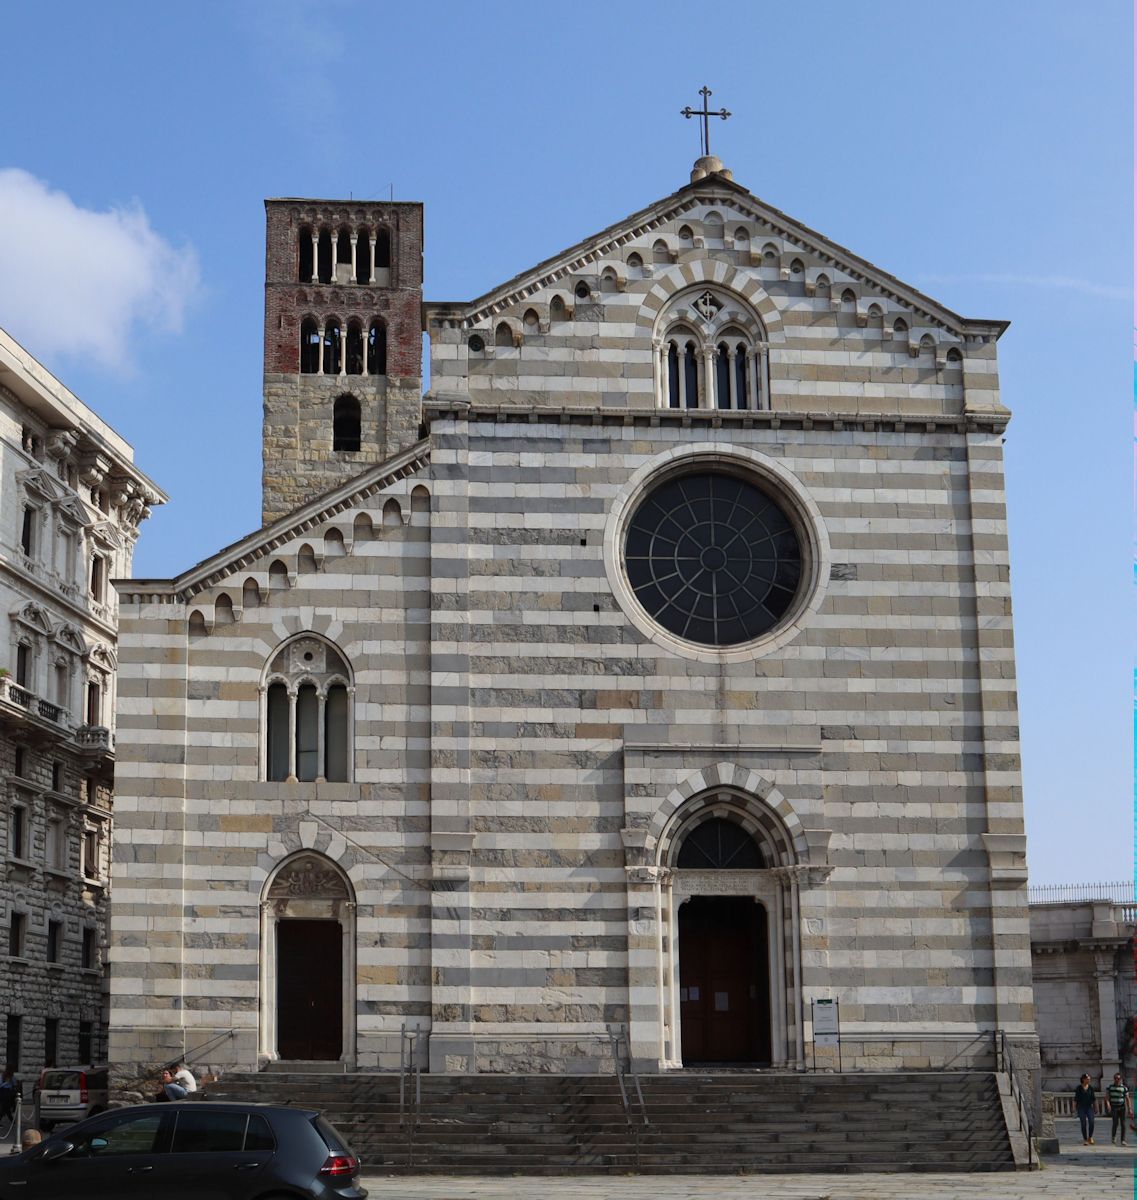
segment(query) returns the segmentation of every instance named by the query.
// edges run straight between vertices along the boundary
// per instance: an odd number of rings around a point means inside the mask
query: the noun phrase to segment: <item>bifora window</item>
[[[650,616],[672,634],[690,642],[711,647],[729,647],[749,642],[773,629],[789,612],[799,591],[803,568],[802,546],[789,517],[773,497],[750,479],[726,472],[705,470],[672,477],[657,485],[638,506],[628,524],[624,547],[625,570],[633,593]]]

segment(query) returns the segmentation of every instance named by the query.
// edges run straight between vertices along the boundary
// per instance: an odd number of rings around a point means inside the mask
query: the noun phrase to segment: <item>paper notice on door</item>
[[[691,1001],[698,1001],[700,997],[700,990],[698,986],[691,986],[688,990],[688,999]]]
[[[724,1012],[729,1011],[729,992],[716,992],[714,996],[714,1007],[716,1012]]]

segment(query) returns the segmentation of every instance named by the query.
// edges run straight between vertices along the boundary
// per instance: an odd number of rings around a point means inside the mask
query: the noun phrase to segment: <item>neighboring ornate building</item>
[[[263,528],[172,579],[133,581],[123,589],[118,752],[131,763],[116,829],[111,1059],[126,1068],[214,1045],[204,1062],[252,1067],[274,1059],[338,1060],[360,1070],[397,1067],[403,1026],[421,1030],[431,1071],[597,1070],[607,1023],[626,1024],[637,1066],[654,1072],[700,1062],[803,1067],[812,1048],[811,999],[839,998],[845,1065],[883,1068],[992,1062],[993,1031],[1006,1030],[1024,1068],[1037,1069],[1001,448],[1009,414],[999,401],[995,344],[1006,323],[964,318],[753,197],[710,157],[680,190],[467,303],[425,303],[432,387],[420,397],[421,206],[283,199],[268,202]]]
[[[0,841],[4,885],[0,897],[0,1008],[5,1018],[3,1059],[31,1078],[44,1063],[90,1061],[106,1054],[104,969],[113,791],[117,602],[111,580],[128,574],[141,520],[166,497],[133,465],[133,449],[4,332],[0,331],[0,604],[6,627],[0,647],[0,786],[3,790]]]
[[[1131,1087],[1136,1058],[1134,1040],[1137,1017],[1137,907],[1132,884],[1040,887],[1031,889],[1031,943],[1043,1090],[1064,1094],[1073,1090],[1082,1072],[1089,1072],[1096,1085],[1107,1086],[1116,1070],[1123,1070]]]

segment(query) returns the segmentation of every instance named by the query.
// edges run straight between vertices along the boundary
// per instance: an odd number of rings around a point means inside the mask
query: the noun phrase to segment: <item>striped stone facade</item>
[[[679,928],[683,903],[701,895],[753,897],[764,921],[763,1061],[792,1068],[834,1053],[812,1043],[811,1000],[839,999],[844,1065],[908,1067],[990,1061],[994,1030],[1009,1032],[1026,1067],[1036,1064],[1001,442],[1008,415],[998,400],[995,342],[1004,324],[963,319],[759,202],[723,173],[702,174],[681,191],[469,304],[427,304],[432,386],[422,403],[422,437],[175,579],[131,582],[122,598],[112,952],[112,1062],[152,1063],[215,1040],[205,1062],[249,1066],[278,1057],[277,927],[293,917],[337,923],[342,942],[342,1058],[362,1070],[398,1066],[403,1027],[418,1029],[432,1071],[594,1070],[603,1062],[606,1026],[627,1026],[631,1056],[647,1071],[683,1066]],[[747,475],[781,499],[806,550],[803,582],[791,612],[765,637],[720,651],[685,642],[654,623],[629,588],[621,554],[628,515],[662,476],[693,464]],[[349,665],[351,767],[346,781],[266,780],[267,664],[301,634],[329,643]],[[670,406],[666,323],[706,312],[741,339],[748,407],[717,407],[711,358],[695,374],[697,407]],[[711,817],[739,824],[762,850],[763,869],[702,871],[678,864],[685,838]]]

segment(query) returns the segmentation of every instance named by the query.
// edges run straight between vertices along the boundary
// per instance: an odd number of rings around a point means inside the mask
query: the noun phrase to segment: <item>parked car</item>
[[[98,1115],[51,1136],[36,1148],[0,1161],[0,1200],[135,1200],[202,1200],[365,1200],[368,1192],[358,1184],[359,1162],[339,1133],[316,1111],[270,1105],[209,1102],[183,1102],[125,1107]]]
[[[108,1108],[108,1065],[100,1064],[45,1069],[41,1072],[35,1094],[35,1125],[44,1133],[60,1124],[71,1124],[102,1112]]]

